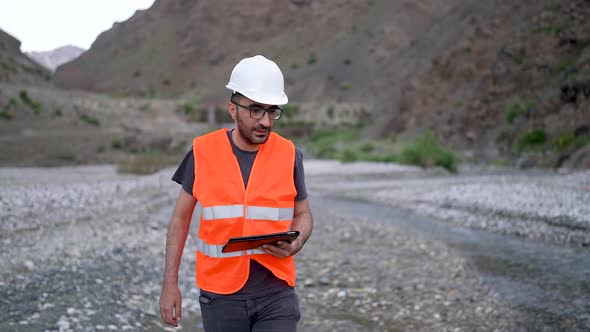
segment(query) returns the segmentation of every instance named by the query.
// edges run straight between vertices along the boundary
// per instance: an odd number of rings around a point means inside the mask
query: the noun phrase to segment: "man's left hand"
[[[303,245],[303,241],[299,238],[297,238],[290,243],[285,241],[278,241],[277,245],[271,245],[269,244],[259,247],[268,254],[278,257],[282,258],[292,256],[299,252]]]

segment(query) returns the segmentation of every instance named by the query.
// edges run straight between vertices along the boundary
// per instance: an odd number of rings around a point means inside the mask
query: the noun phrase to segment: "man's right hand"
[[[162,291],[159,303],[161,316],[164,322],[173,326],[177,327],[181,319],[181,309],[182,303],[180,291],[178,285],[164,285]]]

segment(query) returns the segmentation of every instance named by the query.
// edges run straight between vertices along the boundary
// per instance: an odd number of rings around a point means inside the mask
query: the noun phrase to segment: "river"
[[[590,331],[590,256],[587,248],[576,246],[565,246],[451,226],[401,209],[372,203],[323,196],[314,198],[313,205],[333,209],[347,215],[371,218],[378,222],[394,225],[410,232],[417,232],[447,244],[468,260],[483,282],[496,293],[500,301],[523,313],[527,320],[521,323],[523,329],[531,331],[570,331],[574,328],[580,331]]]

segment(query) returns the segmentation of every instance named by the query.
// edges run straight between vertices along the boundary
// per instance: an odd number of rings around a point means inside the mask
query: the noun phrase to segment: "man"
[[[259,55],[241,60],[234,68],[227,86],[233,92],[227,108],[235,122],[235,130],[223,129],[195,138],[193,146],[172,178],[182,185],[167,233],[165,274],[160,301],[161,316],[166,323],[177,326],[181,318],[181,296],[178,285],[178,269],[196,201],[201,202],[202,208],[197,245],[196,281],[201,293],[199,298],[205,331],[295,331],[300,314],[297,296],[294,291],[295,271],[293,256],[298,253],[311,235],[313,222],[307,199],[301,153],[291,142],[271,131],[283,111],[278,107],[288,102],[284,89],[284,79],[278,65],[262,56]],[[220,248],[232,237],[280,232],[288,230],[300,231],[300,236],[290,243],[283,241],[252,250],[223,253]]]

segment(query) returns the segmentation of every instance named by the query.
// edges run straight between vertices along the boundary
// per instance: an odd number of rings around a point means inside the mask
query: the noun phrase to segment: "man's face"
[[[252,145],[262,144],[266,142],[272,130],[275,120],[269,118],[269,114],[265,112],[264,116],[260,119],[253,119],[250,115],[250,111],[246,108],[233,104],[236,109],[235,115],[236,127],[241,138],[246,143]],[[269,109],[272,105],[263,104],[257,103],[245,97],[241,97],[238,103],[244,106],[257,105],[264,107],[265,109]]]

